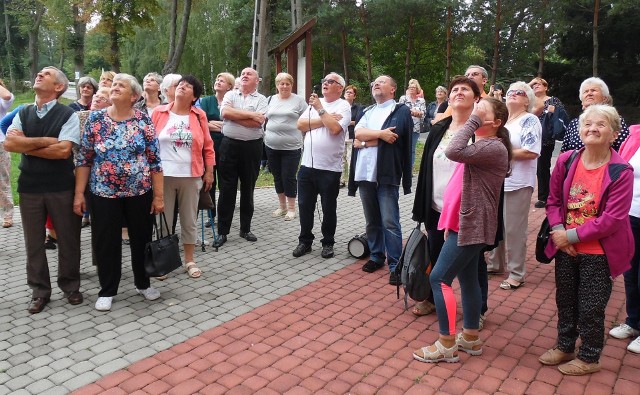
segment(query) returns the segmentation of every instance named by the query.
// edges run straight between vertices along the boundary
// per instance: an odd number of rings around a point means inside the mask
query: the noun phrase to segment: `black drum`
[[[362,233],[364,234],[357,235],[350,240],[348,244],[348,250],[351,255],[356,258],[361,259],[366,257],[370,255],[370,251],[368,245],[366,233]]]

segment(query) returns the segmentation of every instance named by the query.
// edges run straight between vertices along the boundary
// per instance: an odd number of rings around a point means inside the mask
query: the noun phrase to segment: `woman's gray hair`
[[[598,115],[602,116],[606,118],[612,131],[617,134],[621,131],[622,127],[621,122],[621,118],[619,114],[615,108],[609,105],[605,104],[598,104],[594,105],[591,105],[585,109],[579,117],[579,125],[581,129],[583,127],[587,117],[594,115]]]
[[[98,83],[93,78],[88,76],[84,76],[79,79],[77,85],[80,89],[81,88],[86,85],[91,85],[93,89],[93,93],[95,94],[97,92],[98,88]]]
[[[590,85],[595,85],[599,87],[604,98],[603,104],[607,104],[612,105],[612,99],[610,95],[609,89],[605,82],[601,79],[597,77],[591,77],[584,80],[581,84],[579,90],[579,100],[582,101],[583,92],[586,87]]]
[[[437,86],[435,90],[436,92],[440,91],[444,92],[447,97],[448,95],[448,90],[443,86]]]
[[[124,73],[119,73],[114,76],[113,80],[114,84],[117,81],[122,80],[127,81],[130,86],[131,89],[134,96],[139,97],[142,95],[143,91],[142,87],[134,76]]]
[[[518,81],[511,84],[507,92],[510,90],[515,90],[519,89],[525,92],[529,101],[526,111],[530,113],[532,111],[536,101],[535,95],[531,87],[526,83],[522,81]]]
[[[276,85],[280,83],[281,81],[286,80],[292,85],[294,84],[294,81],[293,76],[288,73],[284,72],[280,72],[275,78],[275,83]]]
[[[163,77],[162,82],[160,85],[161,94],[165,97],[166,97],[166,92],[169,87],[174,84],[177,84],[178,82],[182,77],[180,74],[168,74]]]

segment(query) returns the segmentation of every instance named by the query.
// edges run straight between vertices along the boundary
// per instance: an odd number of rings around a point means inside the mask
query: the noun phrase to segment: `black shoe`
[[[536,208],[544,208],[546,206],[546,202],[539,200],[534,204],[535,209]]]
[[[253,242],[257,241],[257,237],[251,232],[250,231],[246,232],[240,231],[239,234],[240,237],[245,239],[248,241]]]
[[[333,245],[324,245],[322,248],[321,256],[324,258],[330,258],[334,256],[334,254]]]
[[[215,241],[212,244],[213,247],[218,248],[225,244],[227,240],[227,235],[219,235]]]
[[[52,250],[58,249],[57,248],[57,239],[48,235],[45,240],[44,247],[45,245],[45,249]]]
[[[385,266],[384,261],[383,263],[379,263],[372,260],[370,260],[364,264],[362,268],[363,271],[368,273],[372,273]]]
[[[297,247],[293,250],[293,256],[296,257],[300,257],[311,252],[312,250],[311,245],[308,245],[303,243],[299,243]]]
[[[390,285],[392,285],[396,286],[401,284],[399,276],[396,275],[395,271],[390,273],[389,282]]]
[[[208,228],[211,227],[211,222],[210,220],[206,220],[204,224],[204,227]]]

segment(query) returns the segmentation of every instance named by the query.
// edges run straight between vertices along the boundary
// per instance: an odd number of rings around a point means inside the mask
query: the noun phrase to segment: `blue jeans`
[[[366,231],[369,249],[371,250],[370,259],[378,263],[384,263],[385,259],[385,250],[390,271],[394,272],[402,251],[402,234],[399,213],[399,186],[389,185],[383,185],[372,182],[361,181],[357,183],[363,206],[366,223]]]
[[[640,264],[640,219],[633,216],[629,216],[634,239],[635,248],[635,252],[631,262],[631,269],[624,273],[624,279],[626,298],[626,309],[627,313],[626,324],[635,329],[640,329],[640,272],[639,268]]]
[[[416,133],[412,131],[411,136],[412,134],[412,147],[411,164],[413,170],[416,154],[416,148],[418,140],[420,136],[420,133]]]
[[[300,229],[299,242],[310,246],[315,238],[312,232],[314,223],[314,216],[317,200],[317,196],[320,195],[322,208],[322,224],[321,228],[323,236],[321,242],[323,246],[328,245],[334,246],[335,240],[335,233],[337,222],[337,199],[339,192],[341,172],[336,172],[325,170],[315,169],[301,166],[298,172],[298,203],[300,223]]]
[[[463,329],[478,329],[482,302],[481,297],[481,292],[478,279],[478,256],[486,244],[476,244],[464,246],[457,246],[458,233],[450,231],[441,251],[439,258],[430,275],[430,281],[432,288],[441,335],[455,335],[455,321],[456,307],[455,300],[448,299],[445,303],[445,297],[443,293],[442,284],[451,286],[454,278],[458,277],[461,289],[463,316]]]
[[[273,176],[276,193],[279,194],[284,193],[286,197],[295,198],[296,194],[297,184],[296,175],[300,161],[301,155],[301,149],[289,150],[275,150],[265,146],[270,170]]]

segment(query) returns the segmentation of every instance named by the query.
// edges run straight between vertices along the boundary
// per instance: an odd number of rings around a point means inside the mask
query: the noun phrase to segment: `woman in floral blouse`
[[[84,192],[88,182],[92,209],[92,232],[96,241],[93,246],[98,262],[98,274],[101,287],[95,307],[100,311],[110,310],[113,298],[117,293],[121,275],[122,258],[121,243],[121,226],[123,219],[127,222],[129,229],[132,266],[136,291],[148,300],[154,300],[160,297],[159,291],[151,287],[149,278],[144,270],[144,247],[152,238],[153,214],[164,211],[163,190],[163,176],[155,130],[147,114],[132,107],[143,91],[135,77],[126,74],[117,74],[114,78],[110,94],[112,105],[105,109],[91,113],[83,131],[80,147],[76,160],[76,184],[73,210],[80,216],[86,208]]]

